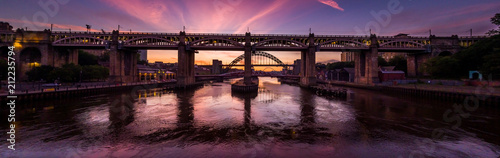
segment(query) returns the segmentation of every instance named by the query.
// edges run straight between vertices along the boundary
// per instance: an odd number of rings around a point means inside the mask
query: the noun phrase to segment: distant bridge
[[[273,55],[265,52],[255,52],[255,51],[251,53],[252,61],[252,66],[278,66],[286,68],[287,67],[293,65],[286,65],[279,59]],[[244,64],[242,65],[238,65],[238,63],[239,63],[245,59],[245,54],[242,54],[231,62],[230,64],[226,66],[226,68],[224,72],[229,72],[230,69],[235,66],[245,66]]]

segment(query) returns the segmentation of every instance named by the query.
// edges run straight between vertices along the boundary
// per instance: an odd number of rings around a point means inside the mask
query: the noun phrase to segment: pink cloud
[[[341,11],[344,11],[344,9],[339,6],[338,3],[332,0],[318,0],[319,2],[329,6],[333,8],[337,9]]]
[[[253,23],[257,20],[267,16],[268,15],[274,11],[275,11],[280,8],[284,5],[287,4],[287,0],[284,0],[280,1],[275,1],[272,5],[268,7],[263,11],[259,12],[258,14],[247,20],[243,23],[240,26],[237,30],[236,33],[247,32],[245,31],[249,25]]]
[[[302,1],[283,0],[267,1],[212,1],[200,0],[178,1],[168,1],[152,0],[148,3],[138,0],[121,1],[109,0],[100,0],[106,4],[121,11],[126,14],[142,21],[147,25],[154,27],[154,30],[159,30],[163,32],[176,32],[181,30],[184,25],[186,28],[186,32],[193,33],[205,33],[209,32],[226,33],[235,33],[242,34],[246,32],[248,26],[251,30],[266,30],[258,33],[265,33],[269,30],[280,26],[291,18],[283,18],[283,15],[287,15],[291,13],[297,12],[297,7],[302,7],[308,2]],[[267,25],[262,25],[263,22]]]

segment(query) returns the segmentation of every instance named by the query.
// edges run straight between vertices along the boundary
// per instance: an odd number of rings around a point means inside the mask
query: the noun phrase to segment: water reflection
[[[422,145],[413,142],[421,142],[431,136],[433,129],[451,126],[442,120],[443,113],[454,106],[447,103],[396,96],[386,95],[371,91],[350,89],[347,100],[340,100],[319,96],[308,90],[292,86],[279,84],[276,79],[260,78],[260,90],[256,93],[231,93],[229,81],[207,85],[198,89],[174,92],[157,90],[119,92],[111,94],[88,96],[84,98],[64,101],[48,101],[33,103],[36,109],[19,109],[19,115],[20,147],[25,155],[3,152],[6,147],[5,142],[0,142],[0,157],[70,157],[76,153],[76,157],[119,157],[136,155],[138,157],[385,157],[407,156],[411,152],[435,146],[435,157],[497,157],[500,153],[498,127],[494,123],[500,121],[499,117],[491,108],[481,107],[466,120],[460,130],[444,130],[449,139],[431,141],[430,144]],[[43,156],[38,153],[48,153]]]
[[[131,123],[134,122],[134,115],[135,113],[134,108],[134,104],[137,100],[130,95],[124,94],[120,94],[122,95],[115,95],[110,97],[109,108],[109,118],[110,124],[108,128],[111,129],[113,134],[118,135],[125,130],[124,127],[125,127]]]
[[[256,98],[260,94],[256,92],[244,93],[236,93],[232,92],[231,95],[242,100],[244,100],[244,126],[246,130],[249,129],[251,129],[251,121],[252,123],[251,110],[252,100]],[[260,89],[259,92],[262,92]]]
[[[178,122],[177,124],[178,128],[185,129],[190,129],[195,126],[194,125],[194,115],[193,110],[194,112],[194,107],[192,101],[193,96],[194,98],[194,92],[196,91],[178,91],[177,93],[178,103],[177,108],[178,106]]]

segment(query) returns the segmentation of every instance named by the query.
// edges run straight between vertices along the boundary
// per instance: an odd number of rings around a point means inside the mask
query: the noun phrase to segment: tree
[[[78,56],[78,61],[79,65],[98,65],[98,63],[99,57],[84,51],[80,50]]]
[[[423,69],[433,77],[438,78],[455,79],[460,76],[460,73],[458,73],[459,61],[456,59],[450,56],[445,56],[447,57],[437,57],[430,59],[423,64]]]
[[[97,65],[89,65],[87,66],[83,66],[82,69],[82,76],[83,80],[104,80],[108,78],[109,76],[109,69],[105,67]]]
[[[30,81],[38,81],[42,80],[49,81],[50,75],[49,75],[54,69],[54,67],[46,65],[43,65],[39,67],[36,67],[25,73],[27,74],[29,82]]]
[[[379,56],[378,57],[378,65],[381,66],[388,66],[389,64],[383,57]]]
[[[5,80],[7,79],[7,75],[8,65],[6,60],[2,59],[0,59],[0,72],[1,72],[0,76],[0,80]]]
[[[486,77],[490,75],[492,75],[493,79],[500,79],[500,51],[498,48],[495,53],[490,55],[484,56],[484,64],[482,65],[481,72],[486,75],[484,76]]]
[[[327,67],[327,70],[341,69],[344,68],[354,68],[355,66],[355,65],[354,61],[350,61],[352,62],[342,62],[328,63],[326,69]]]
[[[475,44],[461,51],[454,55],[452,56],[455,58],[459,61],[459,65],[460,69],[458,70],[463,76],[464,77],[468,76],[468,72],[471,71],[480,70],[484,70],[483,66],[486,62],[486,58],[484,57],[494,54],[499,51],[495,51],[495,49],[500,49],[500,46],[497,44],[500,43],[500,35],[496,35],[487,39],[476,42]],[[484,73],[486,72],[481,72]]]
[[[500,13],[496,13],[498,14],[495,14],[495,16],[491,18],[491,22],[496,25],[499,27],[495,30],[495,29],[490,30],[487,34],[490,35],[495,35],[500,34]]]
[[[398,70],[402,71],[407,72],[407,61],[403,56],[399,55],[396,56],[389,60],[388,65],[395,66],[394,70]]]

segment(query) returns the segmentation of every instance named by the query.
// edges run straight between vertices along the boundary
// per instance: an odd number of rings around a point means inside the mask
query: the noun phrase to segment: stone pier
[[[188,86],[194,84],[195,84],[195,67],[194,69],[195,61],[195,51],[188,48],[185,41],[185,32],[180,32],[180,42],[178,48],[178,64],[177,81],[178,85],[183,86]]]
[[[370,38],[371,40],[371,44],[369,48],[369,50],[361,50],[355,54],[355,82],[358,83],[363,84],[367,84],[371,85],[379,82],[378,73],[378,48],[379,46],[377,41],[377,37],[373,34]]]
[[[314,34],[310,34],[309,37],[309,44],[308,49],[301,52],[301,58],[300,81],[300,85],[304,87],[308,87],[316,85],[316,47],[314,43]]]

